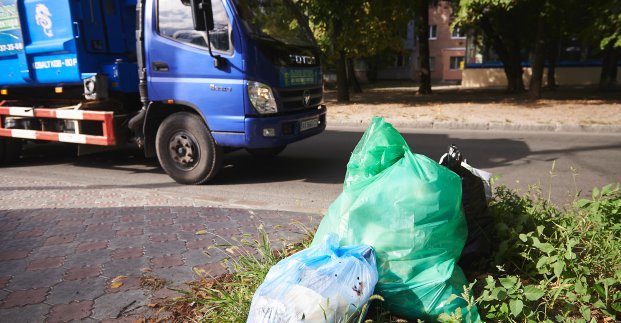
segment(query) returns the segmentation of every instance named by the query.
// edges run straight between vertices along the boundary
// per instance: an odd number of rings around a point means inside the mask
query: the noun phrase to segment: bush
[[[521,196],[505,187],[498,188],[494,199],[490,206],[496,221],[496,238],[498,249],[491,264],[495,266],[479,287],[481,296],[476,301],[483,318],[504,321],[564,321],[571,320],[586,322],[594,320],[613,321],[621,316],[621,193],[618,186],[608,185],[600,189],[594,188],[591,199],[578,199],[564,208],[559,208],[543,199],[539,191],[532,198],[527,195]]]

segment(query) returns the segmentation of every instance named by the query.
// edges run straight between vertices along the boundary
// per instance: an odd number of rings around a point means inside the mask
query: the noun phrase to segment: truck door
[[[210,34],[213,53],[221,56],[228,61],[224,68],[214,68],[214,59],[210,56],[205,32],[196,31],[193,26],[192,11],[188,1],[176,0],[156,0],[147,2],[146,12],[153,13],[145,15],[145,23],[147,31],[145,36],[146,64],[148,71],[148,89],[149,99],[153,101],[173,100],[178,103],[193,105],[201,111],[211,131],[244,132],[244,76],[242,72],[242,58],[240,54],[240,41],[231,41],[235,36],[232,29],[231,14],[221,0],[212,0],[215,28]]]

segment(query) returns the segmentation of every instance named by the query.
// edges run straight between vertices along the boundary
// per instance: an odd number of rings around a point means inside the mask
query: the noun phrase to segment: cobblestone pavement
[[[303,213],[213,207],[209,202],[165,195],[144,190],[94,189],[65,182],[24,180],[0,175],[0,305],[0,322],[13,322],[122,321],[152,315],[149,304],[179,295],[169,288],[184,288],[185,283],[196,279],[194,269],[201,267],[213,276],[226,271],[219,261],[226,256],[225,252],[211,248],[208,255],[204,252],[212,246],[245,234],[256,235],[258,226],[262,224],[273,240],[285,239],[289,241],[300,239],[302,231],[296,221],[310,226],[318,221],[318,217]],[[155,279],[166,282],[167,287],[156,289],[151,284]]]

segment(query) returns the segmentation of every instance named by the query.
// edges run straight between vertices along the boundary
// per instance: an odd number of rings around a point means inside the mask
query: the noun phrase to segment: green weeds
[[[611,322],[621,320],[621,191],[618,185],[608,185],[599,189],[595,187],[589,199],[578,199],[562,208],[554,205],[534,186],[528,194],[522,195],[503,186],[497,188],[490,208],[496,223],[493,240],[498,247],[492,258],[483,260],[484,267],[476,274],[478,282],[468,285],[463,294],[454,297],[465,299],[468,306],[477,306],[483,320],[507,322]],[[308,246],[312,238],[312,231],[302,243],[274,249],[264,230],[260,229],[258,239],[244,239],[218,247],[233,256],[225,260],[232,273],[213,279],[204,279],[196,284],[181,302],[186,308],[181,321],[224,322],[244,322],[254,293],[271,267],[281,259]],[[372,303],[365,322],[406,322],[391,316],[379,299]],[[458,312],[437,317],[439,322],[461,322],[465,319]]]
[[[577,199],[571,205],[561,208],[552,205],[548,199],[542,199],[539,191],[535,191],[534,199],[527,195],[521,196],[505,187],[498,188],[491,208],[497,224],[496,239],[499,245],[492,264],[496,266],[485,279],[477,302],[484,319],[513,322],[563,322],[569,320],[578,322],[611,321],[621,318],[621,192],[618,186],[608,185],[600,189],[595,188],[590,199]]]
[[[262,282],[270,268],[280,260],[293,253],[302,249],[311,242],[308,237],[301,243],[289,245],[283,242],[283,248],[273,248],[272,243],[264,229],[259,227],[258,237],[244,236],[240,240],[227,241],[220,237],[226,243],[218,245],[211,249],[231,255],[221,261],[222,265],[228,268],[230,273],[215,277],[210,277],[208,273],[200,270],[194,270],[201,278],[191,286],[192,291],[178,291],[186,296],[176,301],[176,306],[170,307],[173,311],[173,320],[182,322],[190,319],[197,322],[244,322],[248,314],[253,294]]]

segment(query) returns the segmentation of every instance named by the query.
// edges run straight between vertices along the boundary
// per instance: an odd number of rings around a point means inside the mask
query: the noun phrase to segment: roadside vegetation
[[[553,205],[539,187],[532,187],[525,195],[504,186],[497,187],[490,207],[496,223],[495,238],[497,248],[492,258],[482,260],[476,269],[467,273],[472,282],[464,295],[456,295],[477,306],[483,321],[519,322],[613,322],[621,319],[621,191],[618,184],[593,189],[590,198],[576,198],[572,203],[562,206]],[[192,284],[192,290],[167,308],[172,314],[171,318],[178,321],[217,322],[245,322],[254,291],[262,282],[270,267],[283,258],[308,246],[312,237],[312,231],[303,242],[275,249],[264,230],[260,227],[258,238],[246,238],[225,246],[218,246],[233,256],[225,261],[232,273],[214,278],[206,277]],[[365,322],[404,322],[384,309],[381,298],[372,302]],[[438,319],[445,322],[460,321],[459,316],[446,314]]]

